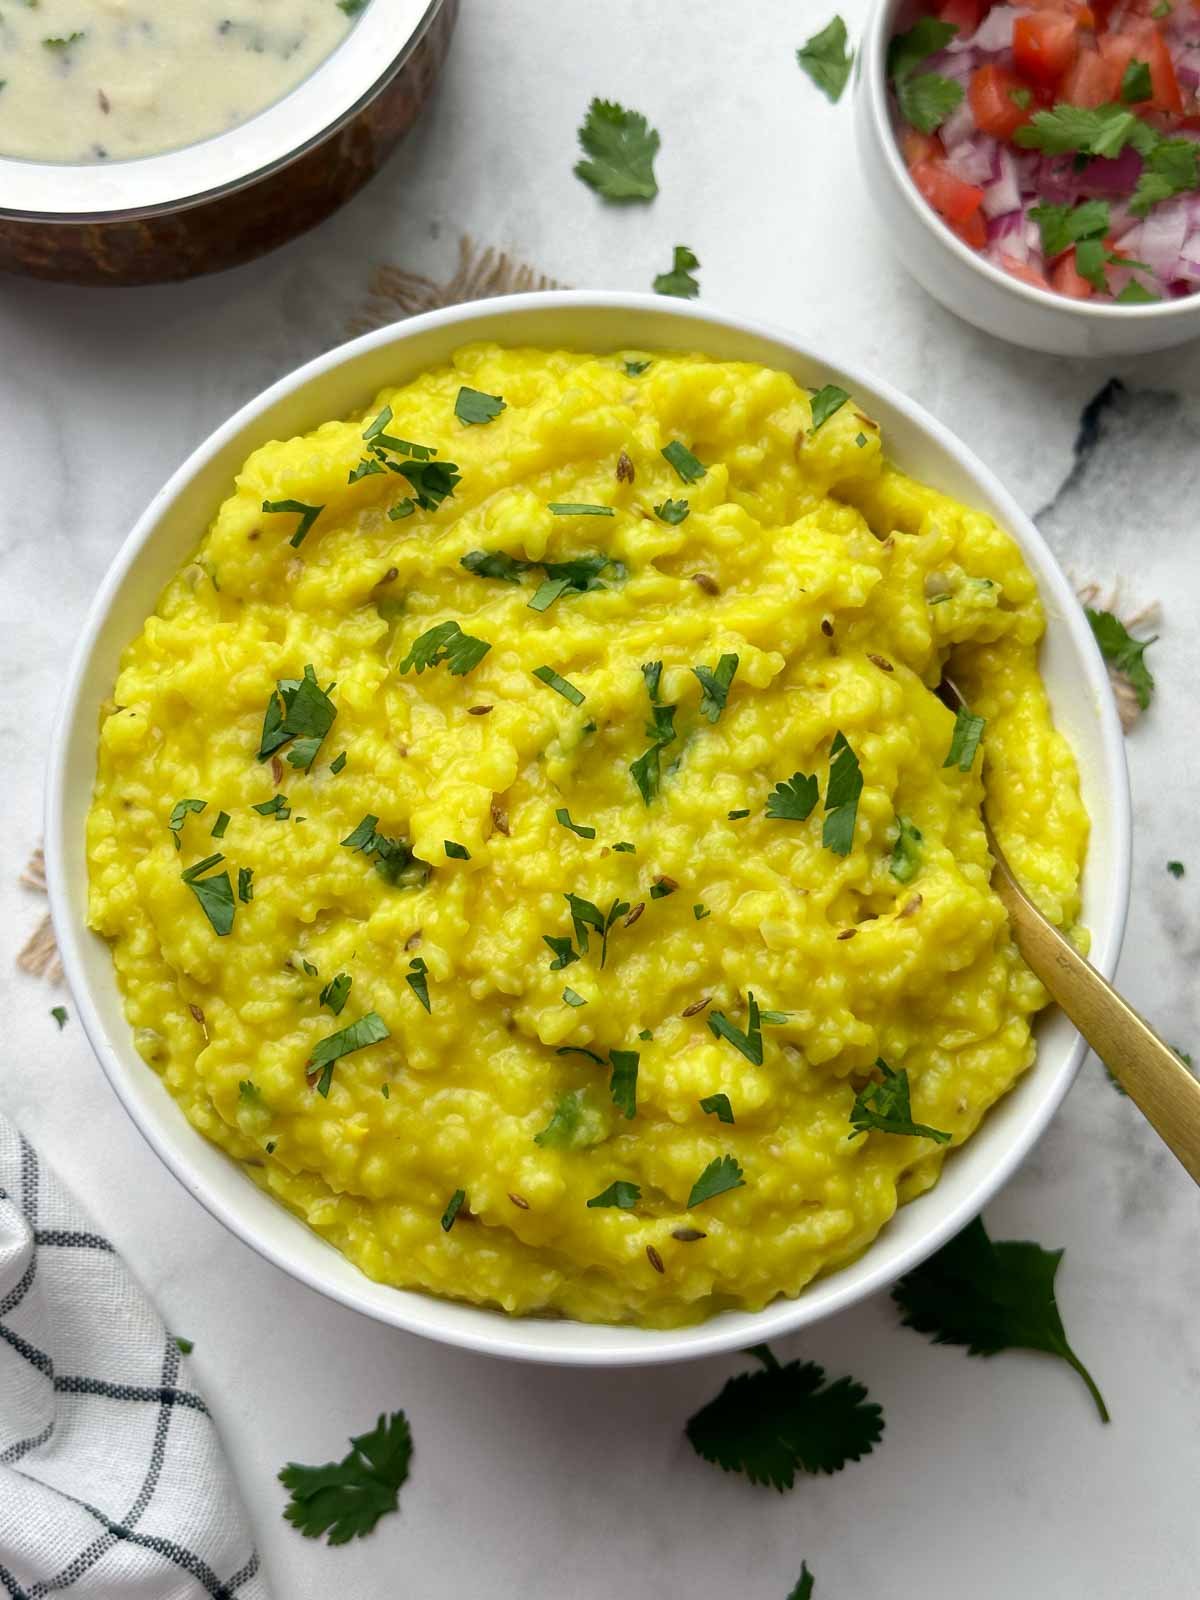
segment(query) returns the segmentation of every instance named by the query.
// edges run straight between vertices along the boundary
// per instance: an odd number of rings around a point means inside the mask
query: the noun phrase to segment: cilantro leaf
[[[973,714],[964,706],[959,706],[956,711],[955,721],[950,748],[943,762],[943,769],[955,766],[962,772],[970,772],[987,722],[985,718]]]
[[[722,1011],[712,1011],[706,1020],[709,1028],[715,1037],[723,1038],[755,1065],[763,1065],[763,1044],[761,1030],[761,1015],[754,993],[748,993],[748,1025],[744,1032],[731,1023]]]
[[[674,500],[667,497],[661,504],[653,506],[654,513],[657,518],[668,525],[679,525],[688,517],[690,508],[687,499]]]
[[[51,1008],[50,1014],[55,1020],[60,1031],[64,1028],[68,1020],[68,1012],[66,1008],[60,1005]]]
[[[502,551],[491,551],[475,550],[460,558],[460,565],[469,572],[480,577],[499,580],[516,584],[520,582],[521,575],[533,568],[536,564],[509,555]]]
[[[635,1183],[618,1180],[612,1183],[603,1191],[586,1202],[587,1208],[597,1208],[614,1207],[622,1209],[631,1209],[637,1205],[641,1193],[640,1186]]]
[[[225,937],[232,931],[235,909],[233,890],[228,871],[206,877],[200,875],[221,864],[225,858],[218,854],[206,858],[181,874],[182,880],[192,891],[218,937]]]
[[[574,1008],[578,1008],[587,1004],[586,998],[582,996],[570,986],[565,986],[562,992],[562,999],[564,1003]]]
[[[596,835],[596,828],[575,823],[571,820],[568,808],[563,807],[556,809],[555,817],[560,825],[584,839],[594,839]]]
[[[894,79],[906,76],[928,57],[941,51],[958,32],[957,25],[924,15],[909,31],[894,36],[889,45],[887,59],[887,71]]]
[[[715,1114],[721,1123],[734,1124],[735,1120],[730,1101],[727,1095],[723,1093],[717,1093],[700,1099],[699,1104],[702,1110],[707,1114]]]
[[[1200,186],[1200,168],[1198,164],[1196,143],[1185,139],[1163,139],[1145,156],[1145,164],[1130,203],[1130,209],[1136,215],[1144,216],[1154,204]]]
[[[841,15],[835,15],[827,26],[809,38],[797,52],[797,61],[803,70],[832,103],[838,103],[849,78],[854,59],[853,52],[847,49],[847,30]]]
[[[455,415],[465,425],[479,425],[491,422],[507,407],[502,397],[488,394],[463,385],[459,390],[455,404]]]
[[[700,267],[700,262],[692,250],[686,245],[675,245],[673,255],[673,264],[669,271],[656,275],[653,281],[653,291],[658,294],[688,299],[696,298],[700,292],[699,282],[691,273]]]
[[[863,786],[863,780],[858,758],[840,729],[835,735],[831,748],[831,760],[825,800],[826,815],[823,827],[823,845],[838,855],[846,856],[852,848],[858,804]]]
[[[683,483],[693,483],[704,477],[707,469],[689,449],[679,440],[673,440],[659,452],[672,466]]]
[[[470,860],[471,856],[468,848],[456,841],[444,840],[444,850],[447,858],[461,860]]]
[[[436,511],[445,499],[453,496],[461,477],[456,464],[417,458],[396,463],[386,462],[388,468],[404,477],[410,485],[417,505],[428,511]]]
[[[715,669],[700,666],[692,669],[702,688],[700,712],[712,725],[718,721],[726,705],[728,694],[739,664],[738,654],[722,654]]]
[[[548,666],[543,665],[533,669],[533,675],[575,706],[583,704],[586,698],[582,691]]]
[[[797,1473],[830,1474],[870,1453],[883,1433],[883,1414],[878,1404],[868,1403],[867,1388],[848,1376],[827,1384],[825,1371],[815,1363],[796,1361],[781,1365],[767,1346],[754,1346],[748,1353],[763,1363],[763,1370],[739,1374],[728,1381],[716,1398],[694,1415],[686,1426],[687,1437],[698,1454],[724,1470],[744,1473],[752,1483],[770,1485],[780,1491],[792,1488]]]
[[[1075,247],[1075,263],[1077,272],[1100,293],[1107,293],[1109,287],[1106,275],[1106,266],[1113,257],[1105,247],[1101,239],[1093,238],[1080,241]]]
[[[1177,879],[1181,879],[1185,874],[1185,868],[1183,862],[1176,860],[1171,860],[1166,863],[1168,872]]]
[[[1129,104],[1151,100],[1153,94],[1150,69],[1148,62],[1134,58],[1128,62],[1122,77],[1120,87],[1120,98],[1123,103]]]
[[[653,363],[649,360],[623,360],[623,367],[627,376],[634,377],[642,375]]]
[[[294,738],[301,742],[288,755],[288,763],[305,771],[311,767],[321,743],[335,720],[337,712],[330,695],[333,684],[326,691],[320,688],[313,665],[308,663],[300,680],[278,680],[269,700],[265,714],[257,759],[261,762]]]
[[[1113,159],[1130,143],[1144,155],[1154,146],[1158,136],[1130,112],[1122,107],[1110,104],[1092,108],[1058,102],[1052,109],[1036,111],[1028,123],[1018,128],[1013,136],[1017,144],[1025,148],[1038,149],[1052,155],[1074,152]]]
[[[607,1127],[604,1116],[590,1103],[586,1090],[578,1089],[560,1095],[548,1125],[533,1137],[539,1147],[553,1149],[580,1150],[599,1143],[606,1135]]]
[[[880,1057],[875,1064],[882,1074],[882,1081],[873,1082],[857,1094],[850,1115],[851,1139],[871,1131],[928,1138],[939,1144],[948,1143],[952,1135],[912,1121],[907,1069],[894,1070]]]
[[[238,900],[243,903],[250,903],[253,899],[253,868],[241,867],[238,871]]]
[[[291,810],[286,798],[283,794],[276,793],[270,800],[253,805],[251,809],[265,817],[273,817],[279,821],[286,821],[291,815]]]
[[[555,515],[585,515],[609,517],[615,516],[615,509],[610,506],[589,503],[571,502],[548,502],[547,508]]]
[[[640,1058],[638,1051],[613,1049],[610,1053],[611,1076],[610,1092],[613,1103],[626,1119],[632,1119],[636,1113],[636,1091]]]
[[[1148,709],[1155,687],[1155,680],[1144,660],[1145,652],[1157,639],[1137,640],[1131,635],[1119,618],[1107,611],[1087,607],[1085,611],[1094,636],[1105,660],[1128,680],[1135,693],[1139,707],[1143,710]]]
[[[581,958],[574,950],[572,940],[569,936],[552,936],[543,936],[543,940],[551,950],[556,958],[549,965],[549,970],[554,971],[560,970]]]
[[[319,1004],[326,1007],[335,1015],[339,1015],[344,1007],[352,986],[353,978],[345,973],[339,973],[324,986],[319,995]]]
[[[448,1233],[452,1228],[456,1219],[466,1200],[466,1192],[461,1188],[455,1190],[445,1208],[440,1224],[443,1231]]]
[[[965,92],[961,84],[935,72],[915,75],[906,75],[896,80],[896,92],[902,114],[913,127],[926,134],[932,134],[962,103]]]
[[[409,961],[409,972],[405,974],[405,978],[417,999],[427,1013],[431,1012],[427,973],[429,969],[422,957],[415,957]]]
[[[1128,304],[1142,304],[1159,303],[1162,297],[1151,292],[1135,279],[1131,279],[1115,297],[1117,303]]]
[[[575,938],[582,953],[587,953],[589,949],[589,927],[601,933],[601,969],[606,965],[608,937],[615,922],[631,910],[629,903],[615,898],[607,914],[602,913],[595,904],[571,892],[564,895],[570,910]],[[550,970],[556,970],[553,963]]]
[[[981,1218],[977,1218],[930,1259],[899,1280],[891,1295],[903,1313],[903,1324],[930,1335],[935,1343],[966,1345],[969,1355],[991,1356],[1005,1349],[1020,1348],[1045,1352],[1064,1359],[1083,1379],[1104,1422],[1110,1418],[1097,1386],[1068,1343],[1056,1301],[1054,1285],[1063,1250],[1047,1251],[1033,1242],[991,1241]]]
[[[224,837],[231,819],[230,814],[222,810],[218,815],[210,832],[210,836],[219,839]]]
[[[170,814],[167,826],[174,836],[175,847],[177,851],[182,849],[182,840],[181,835],[188,813],[201,813],[206,809],[207,801],[193,798],[186,798],[176,802]]]
[[[327,1533],[329,1545],[340,1545],[371,1532],[384,1514],[397,1510],[399,1490],[408,1477],[412,1453],[411,1433],[404,1412],[398,1411],[386,1417],[381,1415],[373,1431],[350,1439],[351,1451],[339,1462],[313,1467],[290,1462],[277,1475],[290,1496],[283,1516],[305,1536],[316,1537]]]
[[[812,430],[815,434],[850,398],[848,392],[836,385],[828,384],[813,393],[811,404]]]
[[[425,631],[413,642],[407,655],[400,663],[397,670],[403,675],[414,667],[418,674],[445,661],[453,675],[464,675],[476,667],[491,648],[490,643],[464,633],[457,621],[445,621]]]
[[[692,1186],[687,1203],[689,1210],[711,1199],[745,1185],[742,1168],[732,1155],[727,1154],[709,1163]]]
[[[1074,207],[1045,203],[1030,208],[1029,216],[1038,223],[1041,235],[1043,250],[1047,257],[1057,256],[1082,239],[1101,237],[1108,232],[1110,225],[1110,207],[1107,201],[1092,200]]]
[[[652,167],[660,142],[658,132],[650,128],[644,116],[613,102],[595,98],[591,103],[586,119],[578,131],[579,142],[588,159],[579,161],[574,168],[575,175],[608,200],[622,202],[651,200],[659,192]]]
[[[789,1595],[787,1600],[811,1600],[814,1592],[814,1577],[807,1567],[806,1562],[802,1561],[802,1567],[799,1579]]]
[[[319,1093],[327,1098],[334,1063],[344,1056],[390,1037],[390,1031],[377,1012],[371,1011],[352,1024],[319,1041],[314,1047],[307,1065],[308,1070],[314,1072],[319,1069],[321,1074],[317,1087]]]
[[[803,821],[810,815],[816,804],[819,792],[819,783],[816,776],[796,772],[790,780],[781,781],[768,796],[765,815],[770,819]]]
[[[528,603],[529,609],[544,613],[570,586],[569,580],[564,578],[554,579],[547,578],[541,583]]]
[[[922,851],[923,835],[908,817],[898,814],[896,819],[897,833],[890,862],[890,873],[898,882],[907,883],[911,881],[919,869]]]
[[[262,502],[262,510],[267,513],[295,513],[300,515],[300,521],[289,543],[296,548],[300,546],[323,510],[325,506],[311,506],[294,499],[287,499],[273,502],[267,501]]]

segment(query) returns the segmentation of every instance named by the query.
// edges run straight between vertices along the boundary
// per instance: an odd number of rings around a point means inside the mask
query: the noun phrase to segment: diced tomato
[[[966,221],[951,225],[953,231],[973,250],[980,250],[987,244],[987,226],[982,211],[977,209]]]
[[[972,76],[969,87],[970,107],[978,127],[985,133],[999,139],[1011,139],[1017,128],[1029,121],[1032,106],[1022,107],[1013,97],[1014,90],[1021,98],[1030,99],[1031,89],[1014,73],[1001,66],[990,64],[978,69]]]
[[[959,38],[969,38],[979,26],[984,8],[983,0],[944,0],[936,12],[942,21],[953,24],[957,28]]]
[[[1147,30],[1144,36],[1145,58],[1149,63],[1152,88],[1152,104],[1155,109],[1175,114],[1183,113],[1183,100],[1167,44],[1156,26]]]
[[[941,158],[944,153],[941,143],[935,136],[925,134],[909,126],[905,126],[901,139],[901,148],[906,164],[910,169],[919,163]]]
[[[1059,293],[1074,299],[1087,299],[1094,293],[1093,285],[1080,275],[1076,267],[1073,248],[1060,256],[1051,271],[1050,280],[1051,286]]]
[[[1079,36],[1072,16],[1042,10],[1031,15],[1019,16],[1014,24],[1013,43],[1015,65],[1019,72],[1043,84],[1056,84],[1072,66],[1079,48]]]
[[[1090,42],[1080,52],[1063,82],[1061,89],[1061,99],[1072,105],[1095,107],[1110,103],[1118,97],[1114,90],[1112,63]]]
[[[1048,290],[1050,286],[1045,277],[1034,268],[1005,253],[1001,253],[1000,264],[1005,271],[1015,278],[1032,286]]]
[[[979,211],[983,198],[983,189],[959,179],[943,162],[933,161],[918,162],[911,170],[914,182],[928,203],[950,224],[965,224]]]
[[[1125,72],[1131,61],[1144,61],[1149,65],[1151,81],[1151,98],[1142,104],[1157,110],[1177,115],[1183,112],[1183,99],[1166,42],[1156,26],[1136,20],[1133,25],[1123,28],[1120,32],[1106,34],[1100,41],[1101,50],[1110,70],[1109,99],[1118,103],[1121,99],[1121,83]]]

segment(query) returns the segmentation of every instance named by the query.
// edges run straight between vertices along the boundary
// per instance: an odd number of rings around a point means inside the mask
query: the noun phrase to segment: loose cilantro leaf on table
[[[832,103],[837,103],[844,90],[853,66],[854,55],[847,47],[847,30],[841,15],[835,15],[828,25],[811,37],[797,52],[797,60],[801,68]]]
[[[1183,862],[1176,860],[1171,860],[1166,863],[1168,872],[1177,879],[1181,879],[1185,874],[1185,868]]]
[[[458,392],[455,405],[455,415],[465,425],[479,425],[491,422],[507,407],[502,397],[488,394],[463,385]]]
[[[60,1005],[51,1008],[50,1014],[55,1020],[60,1032],[64,1028],[68,1020],[68,1012],[66,1008]]]
[[[969,1355],[991,1356],[1005,1349],[1020,1348],[1045,1352],[1065,1360],[1084,1380],[1103,1422],[1110,1418],[1097,1386],[1068,1343],[1053,1289],[1063,1250],[1047,1251],[1032,1242],[990,1240],[981,1218],[977,1218],[925,1263],[900,1279],[892,1293],[905,1325],[932,1336],[934,1343],[965,1345]]]
[[[640,1186],[635,1183],[617,1180],[600,1193],[586,1202],[587,1208],[601,1208],[614,1207],[622,1209],[631,1209],[637,1205],[641,1193]]]
[[[702,1110],[707,1114],[715,1114],[721,1123],[734,1124],[735,1120],[730,1101],[727,1095],[723,1093],[717,1093],[700,1099],[699,1104]]]
[[[840,729],[835,735],[831,748],[831,760],[825,800],[825,818],[823,828],[823,844],[835,854],[846,856],[852,848],[858,806],[863,784],[859,760]]]
[[[765,816],[775,820],[806,820],[816,805],[819,793],[819,783],[816,776],[796,772],[791,779],[779,782],[767,798]]]
[[[707,469],[689,449],[679,440],[674,440],[660,450],[662,455],[672,466],[681,480],[686,483],[693,483],[704,477]]]
[[[652,165],[660,144],[659,134],[649,126],[644,116],[617,103],[596,98],[591,103],[586,119],[578,131],[579,142],[588,159],[580,160],[574,168],[575,175],[606,199],[621,202],[650,200],[659,192]]]
[[[231,932],[234,920],[235,906],[232,885],[227,871],[205,877],[201,875],[220,865],[225,858],[219,853],[206,858],[181,874],[182,880],[192,891],[217,935],[223,937]]]
[[[464,675],[476,667],[491,648],[490,643],[464,633],[457,621],[445,621],[425,631],[413,642],[407,655],[399,664],[398,670],[402,675],[414,668],[419,675],[427,668],[435,667],[444,661],[453,675]]]
[[[956,766],[964,773],[970,771],[980,744],[987,719],[971,713],[965,706],[958,706],[956,713],[950,748],[942,764],[944,769]]]
[[[390,1037],[390,1031],[378,1013],[371,1011],[352,1024],[319,1041],[315,1046],[307,1065],[309,1071],[320,1071],[321,1075],[316,1087],[321,1095],[327,1097],[335,1062],[344,1056]]]
[[[850,1115],[851,1139],[872,1131],[928,1138],[939,1144],[949,1143],[951,1134],[912,1121],[909,1083],[906,1069],[894,1070],[880,1057],[875,1064],[882,1074],[882,1081],[873,1082],[857,1094]]]
[[[295,513],[300,515],[300,521],[289,542],[294,548],[300,546],[323,510],[325,506],[311,506],[294,499],[288,499],[274,502],[268,501],[262,502],[262,510],[267,513],[278,514]]]
[[[772,1486],[781,1492],[793,1487],[797,1473],[831,1474],[870,1453],[881,1438],[884,1424],[881,1407],[868,1401],[867,1388],[848,1376],[827,1383],[824,1369],[812,1362],[794,1361],[781,1365],[767,1346],[759,1345],[746,1352],[761,1362],[764,1370],[739,1374],[728,1381],[717,1397],[688,1420],[686,1435],[698,1454],[724,1470],[744,1473],[752,1483]]]
[[[814,1577],[807,1567],[806,1562],[802,1562],[802,1567],[799,1580],[787,1598],[787,1600],[811,1600],[814,1592]]]
[[[726,1192],[745,1186],[742,1168],[732,1155],[728,1154],[714,1159],[708,1164],[693,1185],[688,1198],[687,1208],[691,1209]]]
[[[828,384],[813,393],[811,404],[812,430],[815,434],[850,398],[848,392],[836,385]]]
[[[1131,635],[1119,618],[1107,611],[1087,607],[1085,611],[1094,636],[1105,660],[1128,680],[1135,693],[1139,707],[1144,710],[1148,709],[1156,682],[1144,660],[1145,652],[1157,639],[1137,640]]]
[[[763,1047],[760,1010],[754,995],[750,993],[748,997],[748,1025],[744,1032],[731,1023],[722,1011],[712,1011],[707,1019],[707,1025],[715,1037],[723,1038],[755,1065],[763,1065]]]
[[[397,1510],[399,1490],[408,1477],[413,1450],[411,1434],[405,1414],[400,1410],[386,1417],[381,1415],[373,1431],[350,1439],[351,1451],[339,1462],[314,1467],[289,1462],[277,1476],[291,1496],[283,1514],[306,1538],[327,1534],[329,1545],[340,1545],[371,1532],[384,1514]]]
[[[898,882],[907,883],[911,881],[919,869],[922,853],[923,835],[907,816],[896,815],[897,833],[890,862],[890,873]]]
[[[725,708],[727,697],[739,664],[738,654],[722,654],[715,669],[699,666],[692,669],[702,688],[700,712],[710,723],[716,724]]]
[[[653,281],[654,293],[686,299],[696,298],[700,292],[699,281],[691,274],[700,267],[700,262],[692,250],[687,245],[675,245],[672,266],[669,271],[656,275]]]

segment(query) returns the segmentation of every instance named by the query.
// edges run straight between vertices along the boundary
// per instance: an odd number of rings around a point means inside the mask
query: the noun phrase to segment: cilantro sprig
[[[1127,679],[1136,696],[1139,707],[1144,711],[1149,708],[1156,682],[1145,661],[1145,652],[1157,639],[1139,640],[1133,637],[1118,617],[1108,611],[1087,607],[1085,611],[1094,636],[1104,658],[1115,670]]]
[[[893,1291],[893,1298],[903,1313],[903,1324],[930,1335],[935,1343],[965,1345],[969,1355],[990,1356],[1013,1347],[1039,1351],[1059,1357],[1075,1370],[1086,1384],[1102,1421],[1109,1422],[1109,1414],[1097,1385],[1069,1344],[1056,1300],[1055,1279],[1064,1251],[1047,1251],[1031,1241],[991,1241],[981,1217],[977,1219],[922,1265],[900,1279]]]
[[[928,1138],[939,1144],[949,1143],[951,1134],[912,1121],[909,1080],[906,1069],[893,1070],[881,1056],[874,1062],[882,1077],[868,1085],[856,1095],[850,1114],[851,1140],[872,1131],[892,1134]]]
[[[706,1166],[693,1185],[687,1203],[687,1209],[692,1209],[722,1194],[745,1186],[743,1170],[734,1156],[727,1154],[715,1159]]]
[[[408,1477],[413,1451],[410,1427],[402,1410],[387,1416],[381,1415],[373,1431],[350,1438],[351,1451],[340,1461],[312,1467],[289,1461],[277,1476],[290,1495],[284,1517],[306,1537],[327,1536],[329,1545],[341,1545],[371,1532],[383,1515],[398,1509],[398,1492]]]
[[[867,1388],[849,1376],[827,1382],[825,1370],[815,1363],[796,1360],[782,1365],[768,1347],[760,1344],[745,1352],[760,1362],[763,1369],[737,1375],[685,1425],[687,1437],[698,1454],[725,1471],[743,1473],[753,1484],[768,1485],[781,1492],[793,1487],[797,1474],[831,1474],[871,1453],[883,1434],[884,1420],[880,1406],[869,1401]]]
[[[941,51],[958,31],[956,26],[929,16],[919,18],[910,31],[894,36],[889,47],[887,65],[902,114],[909,123],[923,133],[932,134],[961,103],[965,92],[960,84],[936,73],[917,73],[916,68],[929,57]]]
[[[798,771],[790,779],[779,782],[768,796],[765,814],[768,819],[805,821],[816,805],[819,795],[819,782],[816,775],[807,775]]]
[[[417,675],[446,661],[452,675],[465,675],[480,663],[491,647],[490,643],[465,633],[457,621],[447,620],[428,629],[414,640],[408,653],[398,666],[399,673],[404,674],[415,668]]]
[[[338,714],[331,698],[332,683],[323,691],[319,685],[313,665],[308,663],[301,680],[279,679],[266,707],[257,758],[261,763],[289,742],[294,741],[286,757],[290,765],[301,770],[310,770],[320,746]]]
[[[591,103],[585,120],[578,131],[578,138],[585,155],[574,167],[575,175],[607,200],[619,202],[650,201],[659,191],[652,166],[660,144],[659,134],[649,126],[645,117],[614,102],[595,98]]]
[[[718,721],[726,705],[729,692],[739,664],[738,654],[726,653],[721,655],[716,667],[697,666],[691,670],[701,685],[702,693],[699,712],[713,725]]]

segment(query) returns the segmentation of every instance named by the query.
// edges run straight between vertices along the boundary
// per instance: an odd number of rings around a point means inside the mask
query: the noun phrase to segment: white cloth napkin
[[[61,1592],[101,1600],[269,1600],[256,1551],[208,1409],[188,1376],[188,1361],[109,1242],[94,1230],[18,1130],[0,1114],[0,1587],[11,1600],[37,1600]]]

